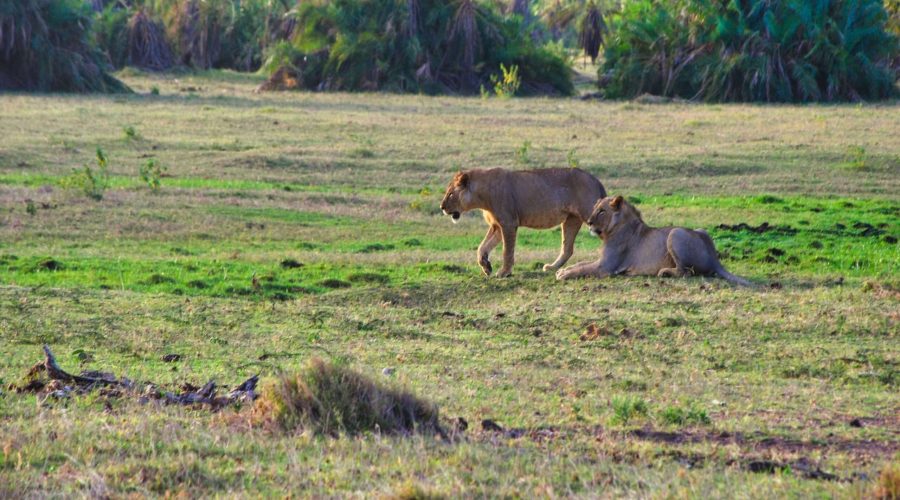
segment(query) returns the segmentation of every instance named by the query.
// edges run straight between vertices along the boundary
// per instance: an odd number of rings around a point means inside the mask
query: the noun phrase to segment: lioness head
[[[468,173],[462,172],[458,172],[448,186],[440,206],[442,212],[446,215],[450,215],[454,223],[458,221],[462,212],[467,211],[471,202],[472,194],[469,190],[470,177]]]
[[[602,238],[609,234],[617,227],[623,223],[640,216],[634,208],[620,196],[602,198],[597,202],[590,217],[587,222],[590,229],[591,234]]]

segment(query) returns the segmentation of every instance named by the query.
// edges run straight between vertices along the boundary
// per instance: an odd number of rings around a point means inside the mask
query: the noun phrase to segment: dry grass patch
[[[445,434],[439,425],[439,413],[434,405],[407,392],[380,384],[353,370],[324,361],[314,357],[300,373],[284,373],[266,382],[254,409],[254,418],[263,423],[271,422],[286,430],[302,429],[325,435],[356,434],[371,432],[405,435],[417,432]]]
[[[900,461],[886,464],[880,475],[874,493],[874,498],[881,500],[895,500],[900,499]]]

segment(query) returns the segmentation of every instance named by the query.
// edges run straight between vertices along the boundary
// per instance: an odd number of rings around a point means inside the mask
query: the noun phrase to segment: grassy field
[[[826,106],[697,105],[543,99],[440,98],[370,94],[253,94],[258,77],[226,73],[155,76],[127,73],[133,97],[0,94],[0,496],[268,495],[290,490],[297,496],[711,497],[867,497],[900,466],[900,110],[899,104]],[[486,166],[536,168],[576,164],[600,177],[609,191],[635,201],[649,224],[708,228],[730,270],[755,282],[752,289],[736,289],[719,280],[630,278],[559,283],[539,269],[558,252],[560,231],[521,230],[513,278],[485,279],[475,263],[475,250],[485,230],[479,214],[467,214],[454,226],[437,209],[444,188],[456,169]],[[10,390],[42,356],[41,344],[49,344],[67,371],[100,370],[169,387],[214,381],[229,387],[256,373],[269,377],[320,357],[432,400],[447,422],[460,416],[470,422],[462,440],[450,443],[430,436],[391,437],[371,434],[333,438],[254,425],[250,409],[168,406],[94,394],[57,399]],[[109,158],[110,185],[99,202],[63,185],[75,167],[92,164],[98,146]],[[137,173],[150,158],[168,168],[156,193]],[[600,242],[581,232],[572,263],[594,258]],[[482,419],[494,420],[504,431],[483,430]]]

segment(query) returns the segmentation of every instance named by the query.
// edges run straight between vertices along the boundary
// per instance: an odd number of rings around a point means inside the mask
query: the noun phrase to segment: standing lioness
[[[481,209],[489,228],[477,251],[477,261],[485,275],[490,275],[492,271],[489,254],[498,243],[503,242],[503,265],[497,276],[505,277],[510,275],[513,266],[517,229],[521,226],[540,229],[550,228],[562,223],[562,247],[559,255],[553,263],[544,266],[545,271],[558,269],[572,256],[575,238],[583,222],[587,221],[595,203],[606,195],[603,185],[591,174],[577,168],[558,168],[522,171],[510,171],[498,168],[484,170],[478,169],[457,173],[449,185],[441,204],[443,213],[451,216],[455,223],[462,213],[474,209]]]
[[[720,277],[734,284],[749,286],[750,282],[726,271],[719,261],[713,242],[705,231],[676,227],[652,228],[644,223],[638,210],[620,196],[601,199],[597,204],[588,222],[592,234],[599,236],[604,243],[600,260],[593,262],[586,262],[558,271],[557,279],[566,279],[589,276],[602,277],[621,274],[631,275],[675,276],[679,277],[693,274]]]

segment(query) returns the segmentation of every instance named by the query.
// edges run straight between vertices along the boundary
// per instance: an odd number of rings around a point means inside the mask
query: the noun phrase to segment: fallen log
[[[106,395],[118,397],[131,396],[142,402],[157,400],[167,404],[190,405],[205,405],[214,410],[236,403],[253,402],[257,397],[256,388],[260,375],[254,375],[237,386],[225,395],[217,396],[217,384],[211,380],[199,388],[186,383],[180,392],[160,390],[157,385],[149,382],[137,384],[124,377],[118,378],[110,373],[91,371],[83,371],[80,375],[71,374],[60,367],[49,346],[43,345],[44,360],[32,366],[19,384],[10,384],[9,390],[19,393],[39,393],[43,392],[60,397],[68,396],[72,393],[87,393],[99,387],[115,387],[116,389]],[[75,387],[62,386],[62,383],[68,383]],[[45,375],[49,382],[41,378]],[[138,387],[144,387],[143,392]]]

